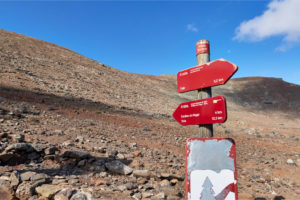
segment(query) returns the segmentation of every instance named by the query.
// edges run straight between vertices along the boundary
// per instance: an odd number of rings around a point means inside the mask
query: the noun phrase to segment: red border
[[[234,174],[234,179],[236,180],[236,184],[234,184],[233,191],[231,191],[235,193],[235,199],[238,200],[238,195],[237,178],[237,174],[236,157],[236,152],[235,141],[231,138],[205,138],[191,137],[193,138],[188,138],[186,141],[186,185],[186,200],[188,200],[188,194],[190,191],[190,181],[189,179],[187,165],[188,167],[188,159],[190,152],[190,148],[189,150],[188,143],[192,140],[199,140],[203,141],[210,140],[218,140],[216,141],[225,140],[230,140],[233,144],[231,148],[229,153],[229,157],[234,159],[234,165],[235,169]]]

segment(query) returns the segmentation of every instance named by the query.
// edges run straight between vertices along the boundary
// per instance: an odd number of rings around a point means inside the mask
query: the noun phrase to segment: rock
[[[56,185],[44,184],[36,188],[35,189],[38,194],[43,197],[51,199],[49,198],[52,198],[60,189],[60,187]]]
[[[12,192],[7,188],[5,187],[0,186],[0,195],[1,199],[6,200],[12,200],[14,199],[13,196]]]
[[[137,188],[137,185],[132,182],[130,182],[126,184],[126,186],[128,190],[132,190]]]
[[[22,182],[18,187],[16,191],[16,197],[20,199],[26,199],[32,196],[34,192],[35,187],[37,187],[37,185],[35,184],[30,183],[32,182],[24,181],[26,182]]]
[[[0,156],[0,161],[4,162],[4,163],[8,161],[14,157],[16,157],[15,154],[11,153],[2,153]]]
[[[137,147],[137,143],[130,143],[130,145],[132,148],[136,148]]]
[[[11,182],[10,181],[10,177],[5,175],[2,175],[0,178],[0,186],[3,185],[3,181]]]
[[[69,198],[70,198],[72,194],[72,190],[68,188],[64,188],[66,189],[63,189],[60,191],[54,196],[54,200],[69,200]]]
[[[293,160],[292,159],[288,159],[287,162],[287,164],[295,164]]]
[[[141,151],[135,151],[134,153],[134,157],[138,157],[141,156]]]
[[[132,196],[135,200],[139,200],[142,199],[142,194],[140,193],[136,193]]]
[[[98,147],[98,152],[102,153],[106,153],[106,147]]]
[[[150,178],[151,174],[149,170],[133,170],[133,176],[137,177],[141,177]]]
[[[168,173],[164,173],[164,172],[160,174],[160,176],[163,180],[163,178],[168,179],[172,176]]]
[[[68,181],[65,179],[53,179],[52,182],[53,185],[57,185],[62,183],[66,183]]]
[[[113,161],[105,163],[105,167],[110,171],[114,173],[120,174],[127,175],[131,173],[132,173],[133,169],[131,168],[119,161],[115,160],[116,161]]]
[[[74,194],[71,198],[70,200],[90,200],[91,199],[91,195],[87,193],[83,192],[79,192],[79,193]]]
[[[72,140],[66,140],[65,143],[64,141],[62,145],[66,147],[73,146],[74,146],[74,144]]]
[[[30,179],[32,182],[36,182],[41,180],[45,180],[47,177],[47,175],[42,173],[38,174],[36,174],[32,175]]]
[[[12,136],[11,134],[12,141],[16,143],[19,143],[24,142],[24,135],[18,134],[13,134]]]
[[[154,186],[151,184],[147,184],[145,185],[144,185],[141,187],[145,190],[150,190],[154,189]]]
[[[175,178],[170,181],[170,182],[172,185],[176,185],[178,183],[178,179],[175,179]]]
[[[109,157],[114,159],[118,153],[118,151],[116,150],[112,150],[111,152],[110,150],[108,157],[109,155]]]
[[[5,152],[16,151],[28,152],[32,152],[34,150],[31,144],[27,143],[15,143],[17,144],[13,144],[9,146],[5,149]]]
[[[40,152],[41,152],[47,147],[45,145],[37,144],[33,144],[32,147],[33,147],[35,151]]]
[[[125,185],[121,185],[117,187],[118,190],[123,191],[127,190],[127,186]]]
[[[167,197],[166,196],[164,192],[161,192],[151,198],[153,200],[163,200]]]
[[[118,153],[116,157],[116,158],[121,160],[125,159],[125,155],[120,153]]]
[[[58,151],[58,148],[54,147],[48,147],[50,148],[46,148],[44,151],[45,155],[51,155],[55,154],[56,151]]]
[[[58,135],[63,135],[65,133],[61,130],[55,130],[54,133]]]
[[[163,179],[165,180],[160,181],[159,185],[162,187],[170,187],[171,185],[171,184],[167,179]]]
[[[30,180],[32,176],[36,174],[35,172],[27,171],[29,172],[22,173],[20,176],[20,177],[22,181],[26,181]]]
[[[76,185],[74,184],[81,182],[77,179],[69,179],[68,182],[68,184],[72,185]]]
[[[34,152],[33,152],[29,154],[28,153],[27,158],[30,160],[36,160],[41,157],[40,156],[38,153]]]
[[[100,177],[107,177],[108,175],[108,173],[104,171],[105,172],[100,172],[99,176],[100,174]]]
[[[90,156],[90,154],[78,151],[68,150],[69,151],[65,151],[63,155],[63,157],[74,158],[80,160],[87,158],[91,157]]]
[[[20,182],[20,176],[18,172],[14,171],[15,172],[12,172],[10,176],[10,180],[11,184],[10,185],[11,187],[16,189]]]
[[[77,136],[77,139],[76,137],[75,142],[79,142],[78,143],[84,144],[84,137],[82,136]]]
[[[77,165],[78,167],[82,167],[85,166],[86,162],[86,159],[79,161]]]
[[[34,195],[29,198],[26,200],[40,200],[38,196],[39,195]]]
[[[142,198],[149,198],[154,195],[152,194],[154,193],[148,192],[143,192],[142,194]]]

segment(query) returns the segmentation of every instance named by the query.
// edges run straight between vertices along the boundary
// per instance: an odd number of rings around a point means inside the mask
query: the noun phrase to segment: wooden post
[[[197,61],[197,65],[201,65],[206,63],[210,61],[210,54],[209,41],[207,40],[199,40],[196,44],[196,51]],[[199,125],[200,130],[199,135],[201,137],[213,137],[213,124],[207,124],[205,125]],[[198,92],[198,99],[200,99],[212,97],[212,94],[211,87],[207,87],[209,88],[199,89]]]

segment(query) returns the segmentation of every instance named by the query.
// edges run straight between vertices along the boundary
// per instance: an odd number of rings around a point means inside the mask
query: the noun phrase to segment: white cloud
[[[198,28],[194,26],[196,25],[192,24],[187,24],[187,30],[193,32],[198,32]]]
[[[268,4],[268,8],[263,14],[252,19],[247,21],[242,22],[236,30],[236,34],[234,38],[240,41],[260,41],[271,36],[280,35],[284,36],[282,45],[277,48],[277,50],[285,51],[286,49],[291,48],[294,44],[300,40],[300,0],[273,0]]]

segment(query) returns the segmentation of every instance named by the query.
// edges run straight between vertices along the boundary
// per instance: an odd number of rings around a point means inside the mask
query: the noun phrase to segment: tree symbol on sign
[[[214,192],[212,188],[213,186],[209,178],[207,176],[202,186],[203,189],[201,193],[200,200],[216,200],[214,196]]]

